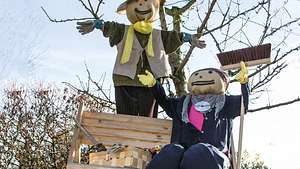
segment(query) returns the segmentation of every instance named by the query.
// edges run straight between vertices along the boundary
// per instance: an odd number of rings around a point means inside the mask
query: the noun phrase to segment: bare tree
[[[270,169],[269,167],[265,165],[264,161],[262,161],[259,155],[260,154],[256,154],[254,157],[251,155],[246,151],[243,152],[242,160],[241,169]]]
[[[182,0],[168,5],[166,1],[161,2],[162,7],[166,5],[172,7],[160,11],[160,19],[162,29],[167,29],[166,14],[172,17],[173,30],[180,31],[181,27],[190,31],[194,31],[213,40],[218,53],[235,49],[237,47],[249,47],[266,43],[272,43],[272,63],[256,67],[250,74],[251,79],[250,86],[253,99],[259,98],[262,93],[268,91],[269,83],[276,77],[288,66],[286,62],[289,56],[299,51],[300,47],[299,43],[292,46],[287,44],[287,40],[295,34],[291,28],[295,26],[299,26],[300,16],[291,16],[287,8],[288,1],[281,2],[282,4],[272,0],[262,0],[251,2],[243,2],[239,0],[235,0],[217,1],[208,23],[205,27],[203,32],[199,32],[199,25],[196,20],[200,23],[207,17],[215,1],[209,2],[204,1],[196,2],[196,0],[190,0],[179,7],[173,5],[182,4]],[[195,47],[191,46],[187,52],[183,52],[181,48],[174,54],[170,56],[170,63],[173,69],[173,74],[172,79],[176,89],[177,95],[181,95],[185,93],[185,74],[184,69]],[[290,101],[267,106],[251,110],[252,112],[276,107],[293,103],[299,101],[299,97]],[[234,75],[236,72],[229,72],[230,75]],[[194,22],[187,22],[191,20]]]
[[[77,93],[83,96],[85,96],[85,108],[91,111],[101,112],[114,113],[116,112],[115,102],[113,100],[111,96],[112,87],[107,88],[107,90],[104,86],[106,78],[106,74],[102,75],[99,80],[95,81],[92,76],[87,65],[85,64],[86,71],[87,75],[87,79],[86,81],[82,80],[78,75],[77,77],[80,85],[78,86],[72,84],[67,82],[62,82],[65,84]]]
[[[288,57],[299,51],[300,44],[296,44],[292,46],[287,44],[288,40],[295,35],[292,28],[299,25],[300,16],[292,16],[289,12],[287,8],[289,1],[277,2],[273,0],[261,0],[246,2],[238,0],[234,0],[216,1],[218,0],[206,1],[203,0],[198,2],[196,0],[182,1],[171,1],[161,0],[161,7],[159,12],[160,16],[161,28],[164,30],[170,30],[181,31],[182,29],[193,32],[198,35],[199,38],[204,37],[208,38],[215,43],[215,51],[218,53],[238,48],[249,47],[266,43],[272,43],[272,63],[255,67],[250,73],[250,87],[252,94],[252,101],[260,98],[261,94],[268,91],[269,85],[275,77],[278,77],[282,71],[288,67],[287,63]],[[175,94],[170,89],[169,93],[179,96],[186,93],[186,75],[185,68],[190,58],[193,54],[194,46],[190,46],[187,50],[181,48],[169,56],[169,60],[172,70],[171,81],[167,80],[168,86],[171,86],[170,81],[174,84],[176,90]],[[83,7],[90,12],[94,19],[100,18],[98,15],[99,9],[103,1],[99,1],[93,6],[90,0],[85,1],[79,0]],[[276,107],[289,104],[300,101],[299,97],[282,103],[270,104],[264,107],[254,109],[249,111],[257,111]],[[52,19],[43,8],[43,10],[51,22],[64,22],[88,19],[86,18],[79,18],[60,20]],[[233,76],[238,71],[228,71],[229,75]],[[172,19],[166,19],[168,15]]]
[[[65,167],[71,138],[71,132],[73,125],[72,117],[76,111],[80,97],[77,97],[75,93],[70,92],[67,88],[62,91],[51,87],[39,87],[35,89],[27,89],[23,87],[16,87],[12,86],[5,90],[2,102],[3,106],[0,110],[0,168],[55,168],[59,169]]]
[[[2,98],[0,112],[0,168],[32,168],[36,169],[45,168],[54,168],[58,169],[65,168],[68,156],[68,153],[71,142],[74,123],[73,119],[80,103],[84,103],[87,107],[87,110],[100,112],[102,111],[106,111],[107,107],[100,107],[107,105],[98,100],[96,101],[86,93],[75,91],[71,88],[67,87],[62,90],[55,87],[44,87],[42,86],[35,88],[16,87],[12,85],[4,91]]]

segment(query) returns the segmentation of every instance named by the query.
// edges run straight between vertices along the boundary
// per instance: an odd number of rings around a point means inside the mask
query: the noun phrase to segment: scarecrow
[[[221,70],[213,68],[202,69],[194,72],[190,77],[188,83],[188,94],[179,98],[168,98],[159,82],[155,80],[150,72],[146,71],[146,75],[139,75],[139,79],[145,86],[149,87],[158,103],[173,120],[173,124],[171,140],[171,144],[164,146],[158,155],[157,154],[149,164],[146,169],[227,169],[230,165],[228,156],[230,144],[230,136],[232,125],[232,119],[240,115],[241,107],[241,98],[243,95],[245,110],[248,106],[248,89],[247,85],[248,79],[248,72],[245,64],[241,62],[240,71],[236,78],[241,84],[242,95],[229,95],[225,94],[227,88],[229,83],[227,75]]]
[[[126,14],[128,19],[131,23],[131,25],[127,25],[114,22],[106,22],[102,20],[98,20],[79,22],[77,28],[82,35],[86,34],[93,31],[95,28],[102,30],[104,37],[109,38],[110,46],[117,46],[117,55],[113,71],[113,80],[115,88],[115,95],[117,114],[126,114],[140,116],[157,117],[157,104],[155,104],[155,100],[150,90],[138,81],[137,75],[149,70],[157,80],[168,76],[171,74],[171,68],[168,61],[168,54],[169,54],[177,50],[184,42],[188,42],[197,47],[202,48],[206,47],[204,41],[198,40],[196,36],[194,35],[172,31],[165,31],[153,29],[153,22],[159,10],[160,0],[127,0],[118,7],[117,12],[120,13]]]

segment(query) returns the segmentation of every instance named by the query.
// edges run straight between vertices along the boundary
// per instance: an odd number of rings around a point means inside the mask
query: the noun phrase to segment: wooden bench
[[[106,146],[110,146],[114,144],[120,143],[126,145],[143,148],[151,148],[157,145],[162,145],[169,144],[170,140],[171,133],[172,127],[172,121],[168,120],[134,116],[103,113],[95,112],[90,112],[84,111],[83,105],[80,105],[77,115],[75,120],[77,124],[75,128],[68,160],[67,169],[132,169],[130,168],[123,168],[106,166],[92,165],[86,165],[80,164],[80,146],[83,144],[87,144],[89,145],[97,143],[102,143]],[[237,169],[237,157],[233,142],[233,136],[231,136],[231,157],[232,169]],[[88,135],[93,136],[90,139]],[[90,140],[94,139],[94,143]]]
[[[157,145],[162,145],[169,144],[172,127],[172,123],[171,120],[158,119],[154,118],[132,116],[93,112],[84,111],[83,105],[81,105],[75,119],[74,119],[77,124],[75,128],[68,160],[67,169],[73,169],[77,168],[82,169],[119,169],[112,167],[104,166],[88,165],[84,165],[80,164],[80,146],[83,144],[87,144],[89,145],[94,144],[92,140],[94,139],[96,142],[101,143],[108,147],[114,144],[121,143],[121,144],[143,148],[151,148]]]

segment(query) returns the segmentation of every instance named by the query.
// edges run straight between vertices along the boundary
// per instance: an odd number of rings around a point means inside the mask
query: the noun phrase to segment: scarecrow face
[[[142,20],[149,21],[153,21],[159,9],[160,0],[132,0],[128,1],[126,6],[126,11],[127,17],[131,23],[135,23],[138,21],[144,21]]]
[[[210,69],[205,69],[199,70],[193,73],[190,77],[188,83],[188,89],[191,94],[196,95],[214,94],[219,95],[224,94],[228,85],[227,78],[227,76],[222,72],[215,69],[212,69],[208,68]]]

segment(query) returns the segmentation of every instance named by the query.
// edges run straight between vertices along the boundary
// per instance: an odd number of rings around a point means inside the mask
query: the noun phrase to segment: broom
[[[248,67],[253,66],[255,66],[263,64],[267,64],[271,62],[271,45],[269,42],[268,44],[260,45],[252,47],[240,49],[222,53],[217,54],[217,56],[221,64],[221,69],[226,70],[236,69],[240,67],[240,62],[243,60]],[[236,169],[240,169],[241,165],[242,142],[243,132],[244,118],[245,112],[243,100],[243,96],[241,99],[241,109],[240,120],[239,137],[238,148],[237,161],[234,160],[233,164],[233,168]],[[235,153],[233,150],[234,158],[232,159],[235,159]]]
[[[236,69],[240,67],[240,61],[244,61],[248,67],[262,64],[266,64],[271,62],[270,55],[271,57],[271,45],[269,42],[268,44],[260,45],[252,47],[245,48],[231,51],[217,54],[217,56],[221,64],[221,69],[225,70]]]

